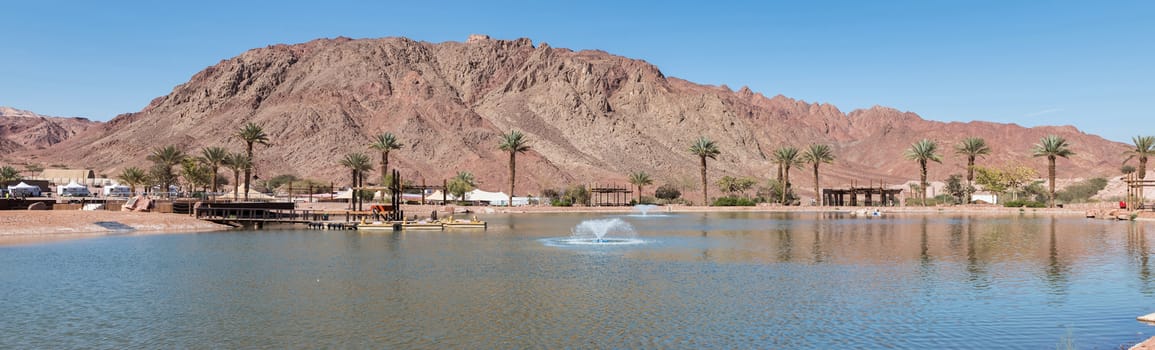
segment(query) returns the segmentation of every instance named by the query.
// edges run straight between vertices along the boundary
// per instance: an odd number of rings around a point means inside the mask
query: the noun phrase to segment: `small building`
[[[46,169],[41,172],[39,177],[41,180],[45,180],[58,185],[72,183],[74,182],[80,184],[95,185],[95,173],[90,169]]]
[[[127,197],[131,196],[131,187],[119,184],[114,185],[110,185],[103,188],[103,195],[107,197]]]

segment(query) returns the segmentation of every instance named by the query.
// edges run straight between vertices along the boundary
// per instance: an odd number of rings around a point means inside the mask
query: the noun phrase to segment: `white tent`
[[[131,195],[131,187],[124,185],[117,184],[103,187],[103,195],[110,197],[127,197]]]
[[[465,194],[465,199],[471,201],[486,202],[492,204],[499,202],[503,203],[509,201],[509,196],[503,192],[489,192],[478,189],[476,189]]]
[[[64,197],[85,197],[91,195],[90,191],[88,190],[87,186],[81,185],[73,181],[66,185],[57,187],[57,195]]]
[[[40,187],[36,186],[29,185],[24,182],[20,182],[19,184],[12,186],[8,186],[8,190],[14,197],[29,196],[36,197],[41,195],[41,191]]]
[[[260,192],[254,189],[250,188],[248,194],[248,200],[267,201],[274,200],[274,197]],[[245,200],[244,193],[234,192],[229,192],[216,197],[219,199],[233,199],[234,193],[236,193],[236,198],[241,201]]]

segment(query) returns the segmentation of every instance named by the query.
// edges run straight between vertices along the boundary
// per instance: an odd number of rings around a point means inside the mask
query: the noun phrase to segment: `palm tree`
[[[242,172],[246,173],[252,169],[252,163],[249,157],[243,153],[237,153],[230,153],[224,160],[223,164],[232,171],[234,179],[232,183],[234,188],[233,192],[234,192],[233,200],[237,202],[239,190],[240,180]],[[247,190],[245,196],[247,199]]]
[[[1040,143],[1035,145],[1031,150],[1034,157],[1046,156],[1048,160],[1049,192],[1049,207],[1054,208],[1055,185],[1056,169],[1056,161],[1057,157],[1070,158],[1068,157],[1075,154],[1069,149],[1069,145],[1065,139],[1056,135],[1047,135],[1040,140]]]
[[[1132,138],[1134,149],[1128,150],[1126,153],[1128,156],[1124,162],[1125,163],[1133,158],[1138,158],[1139,164],[1137,171],[1137,175],[1140,180],[1145,179],[1147,164],[1149,156],[1155,155],[1155,136],[1136,136]]]
[[[163,186],[162,189],[165,193],[169,193],[169,187],[176,176],[172,172],[172,167],[178,165],[188,156],[175,145],[167,145],[167,146],[155,148],[152,153],[146,158],[156,164],[154,169],[158,169],[157,173],[159,182]]]
[[[514,194],[516,154],[527,152],[530,148],[527,138],[519,131],[513,130],[508,133],[501,135],[501,139],[498,147],[501,150],[509,153],[510,183],[510,189],[508,206],[512,206],[512,198]]]
[[[928,139],[924,139],[911,145],[911,148],[906,151],[905,156],[907,159],[917,161],[920,167],[920,182],[922,194],[922,200],[924,207],[926,204],[926,194],[928,185],[927,180],[927,162],[930,161],[941,163],[941,158],[937,151],[937,143]]]
[[[219,170],[229,155],[229,153],[225,148],[213,146],[215,147],[207,147],[202,149],[202,154],[199,160],[208,167],[211,172],[211,190],[215,193],[219,191],[219,183],[218,174]]]
[[[638,187],[638,204],[641,204],[642,200],[643,190],[642,192],[643,186],[651,185],[653,181],[649,175],[643,171],[640,171],[629,174],[628,182]]]
[[[0,183],[4,183],[17,181],[21,179],[20,173],[17,169],[11,166],[4,166],[0,168]]]
[[[987,155],[992,151],[986,144],[984,139],[976,137],[970,137],[963,140],[955,146],[956,154],[967,156],[967,186],[972,186],[974,175],[975,160],[979,157]],[[967,194],[966,203],[971,203],[971,194],[968,189]]]
[[[462,171],[457,173],[457,175],[446,184],[446,191],[454,196],[459,201],[464,201],[464,194],[473,190],[475,186],[475,177],[469,172]]]
[[[370,159],[366,154],[355,152],[346,154],[339,164],[351,170],[352,180],[350,206],[354,206],[354,200],[360,201],[360,195],[358,187],[362,186],[364,173],[372,169],[372,164]]]
[[[122,170],[121,174],[118,177],[121,181],[128,185],[133,195],[136,195],[136,186],[147,182],[147,175],[145,171],[136,167],[130,167]]]
[[[264,132],[262,127],[254,123],[250,122],[238,130],[236,136],[246,143],[246,154],[249,161],[249,166],[244,169],[244,195],[246,202],[248,199],[248,194],[250,186],[250,182],[252,177],[251,171],[254,157],[253,152],[253,145],[258,143],[267,146],[269,141],[268,135]]]
[[[792,146],[788,146],[775,150],[774,155],[774,162],[778,164],[782,177],[783,190],[781,194],[781,203],[785,204],[788,192],[790,187],[789,174],[790,169],[794,166],[802,163],[798,149]]]
[[[819,174],[819,165],[823,163],[831,164],[835,158],[829,145],[821,144],[811,144],[805,151],[802,157],[803,162],[806,163],[811,164],[813,169],[815,194],[816,198],[822,198],[820,197]],[[817,202],[819,205],[823,205],[822,200],[818,199]]]
[[[210,170],[206,165],[205,167],[199,159],[187,158],[181,162],[181,174],[185,181],[189,187],[189,193],[195,192],[197,188],[202,188],[210,182]]]
[[[715,142],[701,135],[689,148],[690,153],[694,154],[700,158],[700,164],[701,178],[703,193],[703,202],[705,206],[709,206],[707,191],[707,158],[714,159],[716,160],[720,152],[715,143]]]
[[[373,143],[369,144],[370,148],[381,152],[381,165],[380,170],[382,183],[384,183],[388,173],[389,157],[390,151],[402,149],[404,145],[398,142],[394,134],[387,132],[380,135],[377,135]]]

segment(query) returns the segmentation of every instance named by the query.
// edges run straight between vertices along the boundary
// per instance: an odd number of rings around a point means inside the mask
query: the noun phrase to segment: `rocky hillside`
[[[61,142],[100,123],[83,118],[50,117],[37,114],[33,112],[0,106],[0,153],[9,153],[28,150],[43,149]]]
[[[963,172],[965,160],[950,153],[950,145],[967,136],[985,137],[996,151],[983,164],[1025,163],[1044,171],[1046,160],[1030,158],[1028,148],[1046,133],[1068,137],[1077,156],[1059,162],[1062,177],[1114,173],[1125,146],[1066,126],[1033,128],[984,122],[946,123],[923,120],[917,114],[881,107],[844,113],[833,105],[808,103],[781,96],[768,97],[746,89],[701,85],[667,76],[652,64],[599,51],[572,51],[525,39],[499,41],[476,35],[466,42],[426,43],[403,38],[361,39],[338,38],[254,49],[203,70],[138,112],[125,114],[51,148],[28,154],[114,174],[126,166],[142,165],[151,147],[174,143],[192,152],[209,145],[224,145],[239,151],[244,145],[231,135],[245,122],[259,123],[273,138],[272,146],[257,148],[256,172],[261,178],[287,173],[348,183],[348,175],[336,162],[347,152],[367,152],[371,136],[384,132],[397,133],[407,147],[394,155],[392,161],[411,181],[437,183],[459,171],[473,171],[484,189],[498,190],[506,188],[507,157],[496,148],[499,132],[522,129],[531,139],[532,151],[518,158],[518,193],[579,183],[624,184],[629,171],[647,171],[660,183],[696,184],[698,162],[686,149],[700,134],[717,141],[722,154],[709,165],[712,179],[726,175],[768,177],[775,168],[768,157],[780,146],[832,143],[839,160],[825,168],[824,186],[847,185],[849,181],[897,183],[918,177],[915,163],[903,159],[904,149],[922,137],[941,141],[946,154],[943,165],[934,164],[929,175],[937,179]],[[794,170],[794,182],[805,196],[813,183],[806,170]]]

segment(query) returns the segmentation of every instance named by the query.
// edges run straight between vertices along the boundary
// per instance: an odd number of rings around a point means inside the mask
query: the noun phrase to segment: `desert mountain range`
[[[373,134],[396,133],[406,148],[392,153],[391,162],[409,180],[434,184],[461,171],[471,171],[485,190],[506,190],[507,155],[497,149],[499,133],[515,129],[526,133],[533,149],[518,158],[518,195],[575,184],[615,184],[626,186],[629,172],[646,170],[659,183],[689,186],[698,183],[698,159],[687,151],[691,141],[702,135],[716,141],[722,154],[708,165],[711,180],[725,175],[770,178],[776,169],[769,158],[776,147],[831,143],[838,160],[823,168],[823,187],[846,186],[851,182],[895,184],[918,178],[917,163],[903,159],[904,150],[923,137],[939,141],[945,161],[930,166],[931,180],[964,173],[965,159],[952,153],[953,144],[968,136],[984,137],[994,150],[980,165],[1025,164],[1045,174],[1045,159],[1031,157],[1028,149],[1047,133],[1067,137],[1076,155],[1059,161],[1059,178],[1115,175],[1127,146],[1065,126],[1026,127],[989,122],[951,123],[923,120],[917,114],[881,107],[843,112],[831,104],[810,103],[779,95],[768,97],[747,88],[703,85],[668,76],[652,64],[599,51],[574,51],[524,39],[498,40],[472,35],[467,42],[428,43],[402,38],[359,39],[337,38],[254,49],[206,68],[138,112],[122,114],[105,123],[48,124],[34,128],[16,126],[20,117],[2,117],[4,152],[16,152],[8,158],[94,169],[112,177],[126,167],[147,165],[145,158],[152,148],[174,143],[192,154],[207,146],[222,145],[239,152],[244,145],[232,135],[246,122],[258,123],[272,138],[271,146],[256,148],[256,173],[263,178],[289,173],[348,185],[350,177],[337,160],[355,150],[379,158],[367,147]],[[812,179],[807,169],[795,169],[791,179],[802,196],[811,196]]]
[[[47,148],[63,141],[99,123],[83,118],[52,117],[40,115],[33,112],[7,107],[0,106],[0,153],[8,154],[15,152]]]

